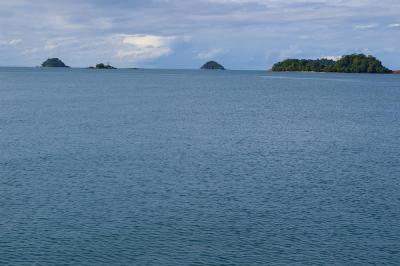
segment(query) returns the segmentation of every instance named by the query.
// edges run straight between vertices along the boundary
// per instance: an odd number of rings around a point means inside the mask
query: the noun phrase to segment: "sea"
[[[198,265],[400,265],[400,75],[312,73],[272,73],[265,71],[152,70],[134,69],[106,70],[74,69],[0,68],[0,265],[108,265],[140,265],[175,266]]]

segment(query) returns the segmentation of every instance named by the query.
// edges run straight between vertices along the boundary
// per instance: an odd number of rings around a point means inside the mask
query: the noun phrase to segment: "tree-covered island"
[[[89,69],[117,69],[109,64],[99,63],[98,65],[97,63],[95,67],[89,67]]]
[[[225,70],[225,68],[220,64],[214,61],[210,61],[206,63],[201,67],[201,69],[216,70]]]
[[[272,71],[278,72],[287,71],[331,72],[354,73],[392,73],[392,71],[382,65],[381,61],[372,56],[371,55],[367,56],[363,54],[353,54],[351,55],[346,55],[342,57],[337,61],[326,59],[309,60],[305,59],[288,59],[277,63],[272,67]]]
[[[63,63],[59,58],[50,58],[48,59],[44,62],[43,62],[41,66],[44,67],[61,67],[68,68],[68,66]]]

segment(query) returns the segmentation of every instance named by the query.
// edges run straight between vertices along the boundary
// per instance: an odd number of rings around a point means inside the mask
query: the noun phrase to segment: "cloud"
[[[79,47],[80,41],[74,37],[56,37],[58,38],[53,38],[46,40],[44,47],[44,50],[51,51],[49,50],[54,50],[58,48],[65,47],[71,47],[76,46],[74,47]]]
[[[117,0],[113,1],[101,0],[14,0],[12,1],[0,1],[0,63],[8,65],[36,65],[50,56],[63,58],[71,66],[88,66],[98,62],[109,62],[118,67],[142,66],[191,68],[197,67],[199,59],[216,57],[231,68],[244,68],[248,69],[267,68],[278,60],[290,57],[315,58],[321,55],[336,55],[356,52],[365,46],[390,67],[399,68],[400,55],[389,54],[384,48],[391,47],[399,39],[392,31],[400,28],[398,18],[400,7],[399,0],[265,0]],[[70,41],[65,38],[75,39]]]
[[[340,60],[342,57],[343,56],[324,56],[320,58],[325,59],[336,61]]]
[[[47,44],[46,42],[44,49],[47,50],[51,50],[55,49],[59,47],[59,44],[58,43],[48,42]]]
[[[140,61],[144,61],[161,57],[169,55],[172,51],[171,47],[172,43],[176,40],[176,37],[172,36],[143,35],[119,35],[117,37],[120,43],[118,49],[116,53],[116,58],[123,59],[135,62]]]
[[[13,39],[9,40],[0,40],[0,45],[9,46],[14,46],[22,42],[22,40],[20,39]]]
[[[196,57],[203,60],[206,59],[211,59],[219,54],[224,53],[224,50],[217,48],[212,48],[205,51],[198,53]]]
[[[375,28],[379,26],[378,24],[366,24],[364,25],[355,25],[354,28],[356,30],[362,30],[371,29]]]
[[[282,49],[279,53],[279,59],[281,60],[295,57],[303,53],[303,51],[296,45],[290,45],[288,48],[284,49]]]

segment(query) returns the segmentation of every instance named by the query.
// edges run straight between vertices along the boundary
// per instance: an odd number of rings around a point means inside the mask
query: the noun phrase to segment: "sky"
[[[392,69],[400,69],[400,0],[194,0],[18,0],[0,1],[0,66],[37,66],[49,57],[58,57],[68,65],[74,67],[86,67],[102,62],[111,64],[117,67],[128,67],[196,69],[209,60],[215,60],[230,69],[269,69],[275,62],[289,58],[337,58],[342,54],[361,53],[375,55],[386,66]]]

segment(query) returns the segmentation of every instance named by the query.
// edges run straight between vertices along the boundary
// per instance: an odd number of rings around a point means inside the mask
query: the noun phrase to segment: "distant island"
[[[206,63],[201,67],[201,69],[216,70],[225,70],[225,68],[220,64],[214,61],[210,61]]]
[[[387,74],[385,73],[400,74],[400,70],[391,70],[382,65],[382,62],[376,58],[370,55],[360,54],[353,54],[349,55],[344,55],[337,61],[325,58],[312,60],[313,59],[287,59],[273,65],[272,69],[269,71],[278,72],[328,72],[351,73],[380,73]],[[58,58],[49,58],[40,65],[43,67],[48,67],[69,68],[66,64]],[[225,67],[215,61],[209,61],[202,66],[201,69],[214,70],[225,70]],[[99,63],[94,66],[88,67],[90,69],[117,69],[109,64]],[[131,69],[139,69],[137,68],[128,68]]]
[[[41,66],[44,67],[61,67],[68,68],[68,66],[63,63],[59,58],[50,58],[48,59],[44,62],[43,62]]]
[[[277,63],[272,67],[272,71],[276,72],[289,71],[298,71],[321,72],[330,72],[353,73],[392,73],[393,71],[383,66],[381,62],[377,59],[371,55],[367,56],[363,54],[352,54],[343,56],[337,61],[326,59],[309,60],[305,59],[288,59]]]
[[[108,64],[99,63],[98,65],[97,63],[95,67],[89,67],[89,69],[116,69],[116,68]]]

